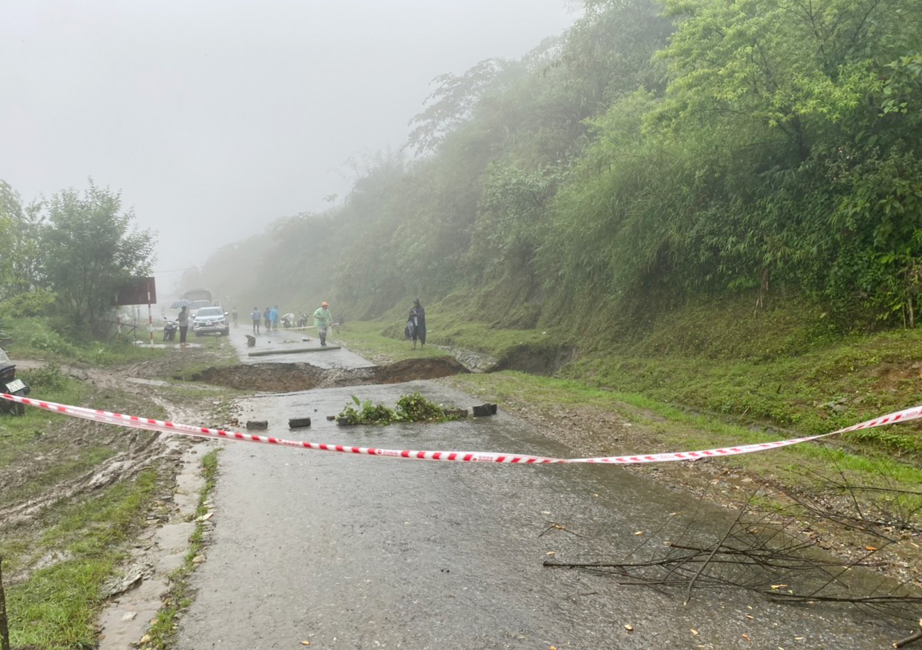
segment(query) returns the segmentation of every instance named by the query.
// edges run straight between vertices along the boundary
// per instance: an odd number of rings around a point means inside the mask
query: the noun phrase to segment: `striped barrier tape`
[[[125,427],[192,436],[258,443],[320,451],[328,451],[364,455],[448,462],[477,462],[511,464],[585,463],[626,465],[694,460],[739,455],[784,447],[848,432],[914,420],[922,418],[922,406],[913,407],[824,434],[785,440],[703,450],[636,455],[583,458],[561,458],[489,452],[398,450],[297,441],[189,425],[43,401],[7,394],[0,394],[2,399],[66,415]]]

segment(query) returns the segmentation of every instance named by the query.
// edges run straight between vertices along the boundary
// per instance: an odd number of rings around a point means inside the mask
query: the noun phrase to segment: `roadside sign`
[[[144,278],[137,278],[130,281],[118,288],[113,298],[112,306],[142,305],[156,303],[156,290],[154,277],[148,277]]]

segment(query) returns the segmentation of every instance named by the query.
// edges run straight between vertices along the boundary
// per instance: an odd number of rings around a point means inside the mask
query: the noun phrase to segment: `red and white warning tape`
[[[584,463],[623,465],[693,460],[738,455],[789,446],[838,434],[922,418],[922,406],[917,406],[824,434],[778,441],[704,450],[621,456],[584,458],[561,458],[488,452],[394,450],[297,441],[201,427],[48,402],[7,394],[0,394],[0,398],[70,416],[127,427],[169,433],[267,444],[313,450],[421,460],[456,462],[478,462],[512,464]]]

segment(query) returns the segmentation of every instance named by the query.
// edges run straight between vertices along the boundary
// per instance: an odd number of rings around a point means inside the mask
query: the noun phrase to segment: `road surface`
[[[247,347],[246,335],[252,334],[252,328],[232,327],[228,338],[238,353],[239,357],[243,363],[308,363],[324,369],[337,368],[358,368],[371,367],[375,365],[360,356],[344,348],[329,350],[322,350],[315,330],[311,328],[300,330],[280,330],[267,333],[264,329],[256,338],[256,346],[252,348]],[[319,351],[305,353],[275,354],[266,356],[248,357],[249,352],[257,351],[261,352],[291,349],[306,349],[313,348]],[[307,337],[310,341],[303,341]]]
[[[637,648],[863,649],[887,647],[906,630],[853,609],[779,605],[745,592],[701,591],[684,607],[683,595],[619,584],[616,576],[543,567],[544,560],[580,561],[624,558],[642,539],[673,516],[699,521],[699,535],[721,535],[732,518],[726,513],[647,481],[618,467],[577,465],[522,466],[437,463],[305,451],[230,442],[222,452],[215,498],[214,535],[205,561],[191,579],[198,596],[182,620],[177,647],[186,650],[237,649],[318,648],[492,649],[497,648]],[[543,437],[538,430],[509,415],[436,425],[394,425],[386,427],[338,427],[324,417],[338,413],[353,396],[393,404],[400,395],[418,390],[439,403],[471,406],[473,399],[431,381],[406,384],[342,388],[246,399],[243,419],[268,419],[270,435],[338,444],[424,450],[478,450],[568,456],[579,455]],[[312,416],[313,428],[289,432],[288,417]]]

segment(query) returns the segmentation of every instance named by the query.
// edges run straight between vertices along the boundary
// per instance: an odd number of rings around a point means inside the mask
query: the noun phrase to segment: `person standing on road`
[[[321,305],[313,314],[314,320],[314,324],[317,330],[321,345],[325,347],[326,343],[327,330],[332,322],[332,316],[328,308],[328,304],[325,300]]]
[[[186,340],[189,321],[189,314],[186,306],[182,306],[182,307],[177,318],[180,332],[180,344],[183,348],[187,345]]]
[[[265,328],[267,332],[271,332],[271,326],[270,313],[271,311],[270,307],[266,307],[263,313],[264,322]]]
[[[416,349],[417,339],[420,343],[420,349],[423,349],[426,341],[426,323],[425,310],[420,303],[419,299],[415,299],[408,318],[407,330],[411,337],[413,342],[413,349]]]
[[[258,308],[259,307],[254,307],[251,315],[253,326],[253,330],[254,334],[260,334],[260,327],[261,313]]]
[[[279,318],[278,306],[276,305],[271,309],[270,314],[270,319],[272,323],[272,329],[278,332]]]
[[[236,306],[232,307],[231,315],[234,326],[236,327],[238,322],[238,312]]]

